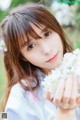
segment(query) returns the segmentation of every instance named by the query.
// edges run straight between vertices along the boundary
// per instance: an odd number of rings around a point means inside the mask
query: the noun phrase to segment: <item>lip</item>
[[[56,60],[58,56],[58,51],[54,56],[47,61],[48,62],[52,62]]]

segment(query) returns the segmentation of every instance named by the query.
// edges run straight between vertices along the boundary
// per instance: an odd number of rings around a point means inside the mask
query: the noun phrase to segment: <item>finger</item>
[[[77,106],[80,106],[80,78],[77,77],[77,80],[78,90],[76,102],[77,102]]]
[[[70,101],[69,105],[70,103],[70,108],[73,108],[77,106],[77,101],[76,103],[78,89],[76,88],[78,88],[77,85],[77,80],[76,76],[73,76],[72,79],[72,88]]]
[[[65,81],[63,80],[61,80],[58,86],[55,94],[54,97],[53,103],[56,104],[60,103],[62,98],[64,89]]]
[[[51,96],[50,91],[47,91],[44,96],[44,98],[48,99],[49,101],[51,98]]]
[[[78,93],[76,101],[78,107],[79,105],[80,107],[80,93]]]
[[[80,93],[80,78],[78,77],[77,76],[77,81],[78,89],[78,93]]]
[[[72,76],[70,75],[67,80],[65,86],[65,88],[63,98],[63,102],[67,104],[69,102],[71,94],[72,88]]]
[[[73,78],[72,81],[72,88],[70,101],[71,104],[74,104],[76,101],[78,90],[78,88],[76,76],[71,77]]]

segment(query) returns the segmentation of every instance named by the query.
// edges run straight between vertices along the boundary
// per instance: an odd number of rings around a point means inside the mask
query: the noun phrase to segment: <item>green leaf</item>
[[[74,41],[74,49],[80,48],[80,43],[78,41]]]

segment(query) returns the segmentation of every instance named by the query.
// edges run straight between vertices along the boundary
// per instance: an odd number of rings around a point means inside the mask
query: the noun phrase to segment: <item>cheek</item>
[[[57,47],[58,47],[62,49],[63,47],[63,45],[60,37],[59,36],[58,34],[55,39],[57,40],[55,40]]]
[[[51,39],[51,44],[53,47],[59,49],[57,48],[62,48],[63,44],[62,46],[62,42],[59,36],[57,34],[55,37],[54,35]]]
[[[27,55],[25,55],[25,57],[30,63],[35,64],[39,63],[41,60],[41,56],[40,58],[39,53],[35,52],[35,53]]]

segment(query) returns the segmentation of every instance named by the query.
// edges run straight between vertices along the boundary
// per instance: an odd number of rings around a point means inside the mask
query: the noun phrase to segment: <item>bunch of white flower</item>
[[[64,54],[63,60],[60,66],[51,71],[51,74],[50,74],[44,78],[44,81],[42,83],[43,86],[46,93],[48,90],[49,90],[51,94],[52,99],[53,97],[57,86],[61,79],[62,80],[66,80],[70,74],[71,74],[75,75],[79,80],[80,76],[80,49],[77,49],[75,50],[71,53],[68,53]]]

